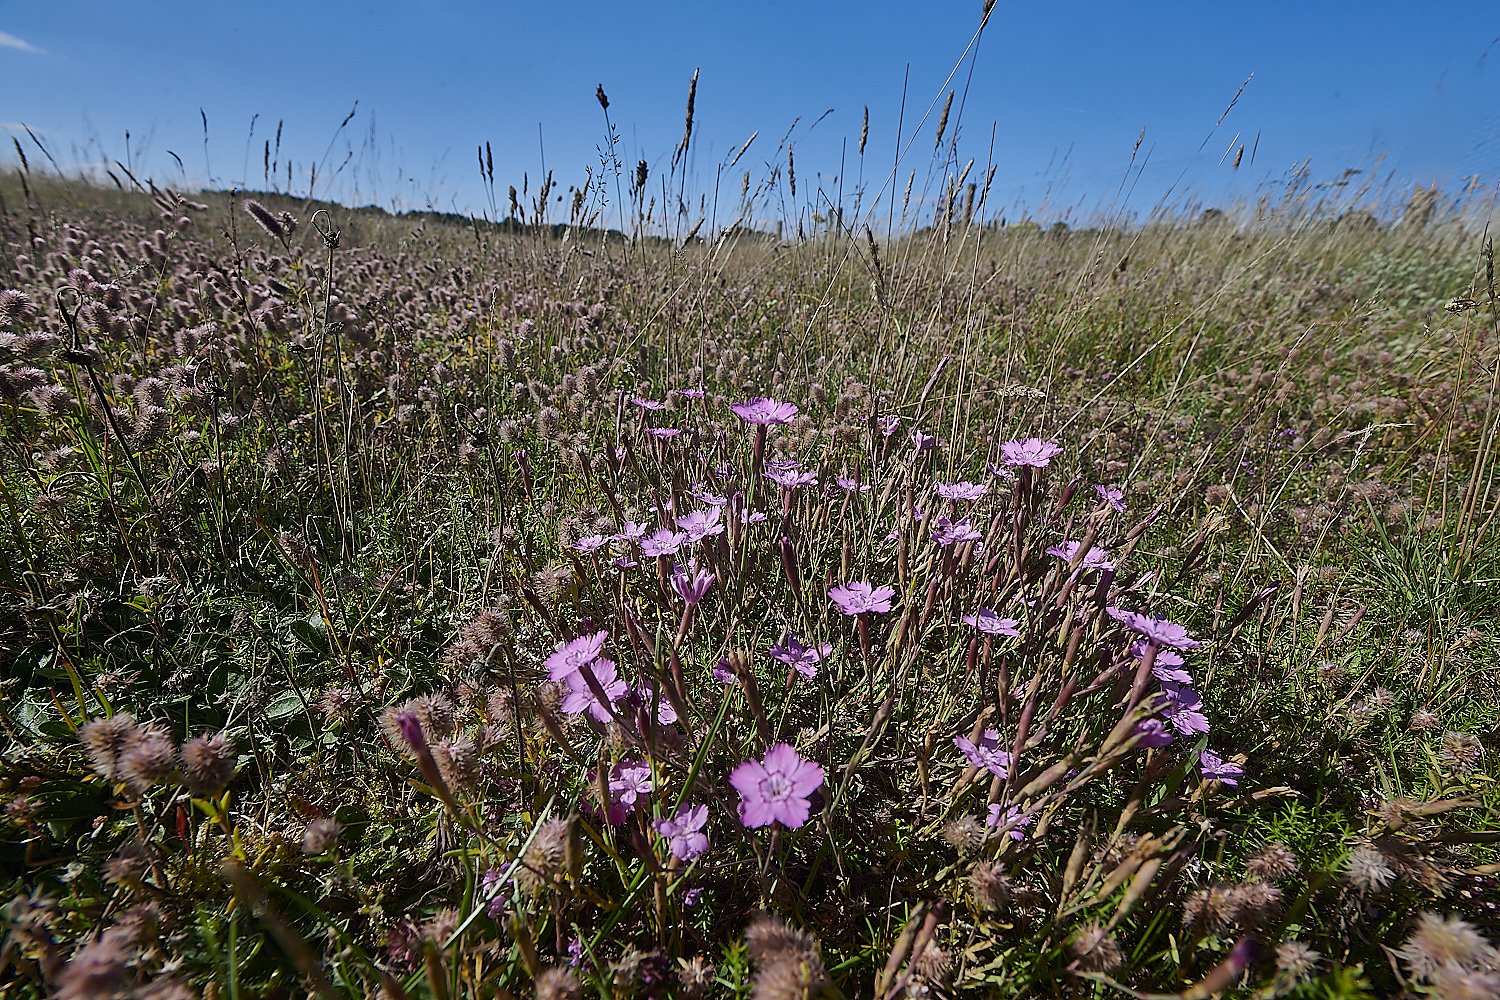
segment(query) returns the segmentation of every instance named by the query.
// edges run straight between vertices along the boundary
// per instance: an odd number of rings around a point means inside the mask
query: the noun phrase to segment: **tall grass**
[[[1495,308],[1490,245],[1456,207],[1404,223],[1370,194],[1333,200],[1299,186],[1254,207],[1075,227],[1003,224],[985,204],[988,168],[949,160],[923,182],[944,207],[880,238],[871,208],[791,201],[777,240],[751,201],[790,197],[793,150],[784,139],[773,169],[723,228],[649,207],[649,170],[631,180],[631,206],[591,202],[619,178],[588,175],[562,224],[546,215],[553,184],[502,222],[393,215],[283,197],[104,190],[27,172],[5,176],[0,351],[4,707],[5,996],[618,996],[1182,995],[1494,994],[1496,793]],[[613,239],[596,227],[615,214],[636,224]]]

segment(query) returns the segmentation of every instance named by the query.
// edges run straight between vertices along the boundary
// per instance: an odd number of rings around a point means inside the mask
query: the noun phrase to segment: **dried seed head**
[[[1410,722],[1410,728],[1417,731],[1430,731],[1441,727],[1442,723],[1441,717],[1428,709],[1422,708],[1413,713]]]
[[[1233,925],[1246,929],[1258,928],[1272,917],[1279,907],[1282,895],[1281,888],[1266,882],[1249,882],[1232,886],[1229,891],[1228,902],[1228,915]]]
[[[119,765],[121,754],[140,737],[140,726],[129,712],[119,712],[107,718],[99,718],[86,723],[79,731],[80,738],[88,752],[93,769],[101,776],[112,781],[121,780]]]
[[[772,914],[765,913],[756,918],[746,930],[746,944],[754,962],[763,965],[774,963],[786,955],[815,954],[817,949],[816,940],[808,932],[793,928],[780,918]]]
[[[1478,770],[1483,758],[1483,747],[1478,738],[1470,734],[1454,731],[1444,733],[1440,761],[1443,766],[1457,774],[1466,776]]]
[[[333,687],[324,691],[318,701],[319,709],[327,721],[331,722],[336,720],[346,722],[353,718],[361,703],[361,698],[354,690],[344,687]]]
[[[1276,949],[1275,960],[1278,970],[1292,977],[1294,981],[1300,981],[1310,976],[1322,958],[1321,954],[1297,940],[1288,940],[1281,943]]]
[[[119,774],[137,794],[144,792],[170,774],[176,765],[176,748],[171,738],[165,731],[153,726],[140,727],[136,741],[126,748],[119,757]]]
[[[524,888],[532,892],[539,892],[553,887],[563,871],[570,831],[569,821],[564,818],[551,818],[542,823],[516,870],[516,881]]]
[[[1069,946],[1079,969],[1086,972],[1109,972],[1119,967],[1123,960],[1121,949],[1115,937],[1095,921],[1082,929]]]
[[[1297,874],[1299,861],[1295,853],[1281,843],[1272,843],[1267,845],[1250,858],[1246,865],[1246,873],[1248,878],[1276,882]]]
[[[1420,981],[1433,982],[1448,968],[1471,970],[1500,971],[1500,953],[1470,924],[1457,915],[1443,916],[1429,911],[1420,915],[1412,935],[1396,954],[1410,967],[1413,976]],[[1451,996],[1449,992],[1442,992],[1443,997]]]
[[[970,883],[977,902],[983,909],[992,911],[999,910],[1011,902],[1014,888],[1013,883],[1001,863],[991,861],[977,863],[970,873]]]
[[[551,605],[558,605],[570,592],[574,581],[571,566],[561,562],[553,562],[537,573],[534,578],[534,585],[538,596]]]
[[[546,970],[536,978],[536,1000],[579,1000],[581,993],[581,984],[572,971],[564,967],[554,967]]]
[[[680,967],[678,978],[680,989],[680,996],[685,1000],[699,1000],[715,982],[716,968],[701,957],[696,956],[689,959],[679,959]]]
[[[309,856],[317,856],[325,854],[332,850],[336,844],[342,829],[341,825],[331,817],[311,821],[304,830],[301,847],[303,853]]]
[[[210,735],[201,735],[186,742],[180,750],[181,772],[184,783],[193,794],[201,797],[221,793],[235,772],[235,753],[224,733]]]
[[[126,928],[112,927],[97,939],[78,948],[55,978],[56,996],[61,1000],[92,1000],[96,998],[113,996],[124,986],[127,963],[135,954],[131,932]]]
[[[1396,873],[1382,853],[1371,846],[1361,844],[1354,849],[1346,863],[1345,877],[1350,884],[1362,892],[1379,892],[1388,886],[1396,878]]]
[[[946,981],[951,970],[951,961],[949,956],[933,939],[929,939],[920,954],[912,958],[909,971],[916,977],[929,984],[938,984]]]
[[[956,818],[944,825],[941,838],[961,855],[971,854],[983,844],[986,831],[984,825],[974,816],[966,814]]]
[[[752,1000],[805,1000],[818,994],[826,983],[826,972],[820,958],[814,954],[805,952],[784,953],[780,959],[763,967],[755,977]]]
[[[460,790],[471,790],[477,785],[480,777],[480,764],[478,747],[472,739],[465,738],[440,742],[431,749],[444,781],[452,788]]]

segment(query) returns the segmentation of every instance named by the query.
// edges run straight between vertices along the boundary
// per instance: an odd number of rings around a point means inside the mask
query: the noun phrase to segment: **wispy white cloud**
[[[5,47],[17,49],[22,51],[40,54],[44,54],[43,50],[29,43],[22,39],[4,32],[0,32],[0,47]]]

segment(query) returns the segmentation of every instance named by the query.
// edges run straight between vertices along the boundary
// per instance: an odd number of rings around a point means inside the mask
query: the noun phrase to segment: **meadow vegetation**
[[[746,229],[632,241],[514,211],[506,224],[396,216],[267,194],[107,190],[24,171],[0,177],[0,545],[1,997],[517,997],[1318,996],[1500,997],[1499,490],[1500,316],[1486,231],[1431,201],[1395,215],[1285,201],[1131,224],[1040,228],[955,210],[896,234],[788,224],[786,240]]]

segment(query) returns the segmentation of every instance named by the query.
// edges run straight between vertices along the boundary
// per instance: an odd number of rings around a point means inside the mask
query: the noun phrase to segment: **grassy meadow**
[[[775,234],[745,228],[612,240],[515,203],[507,224],[353,209],[270,193],[143,191],[63,181],[32,168],[0,176],[0,805],[0,998],[364,998],[1243,997],[1500,996],[1500,441],[1500,312],[1486,230],[1443,202],[1377,212],[1308,198],[1091,228],[1000,222],[951,183],[937,225],[896,225],[896,239],[804,212]]]

